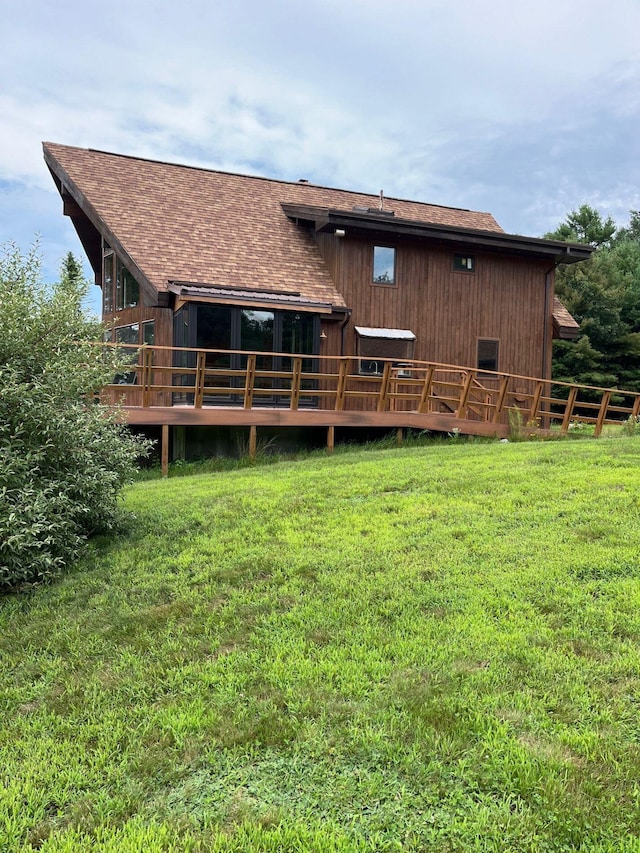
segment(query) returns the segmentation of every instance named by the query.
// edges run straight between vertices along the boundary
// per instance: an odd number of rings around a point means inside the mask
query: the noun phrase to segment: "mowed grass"
[[[86,560],[58,584],[0,601],[0,851],[593,851],[640,852],[640,438],[580,442],[468,444],[362,452],[207,475],[137,483],[124,498],[138,520],[116,540],[96,542]]]

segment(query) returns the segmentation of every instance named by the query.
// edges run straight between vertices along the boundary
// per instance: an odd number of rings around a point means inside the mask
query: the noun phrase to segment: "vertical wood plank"
[[[291,385],[290,409],[294,411],[298,409],[300,392],[302,365],[302,360],[299,356],[293,359],[293,367]]]
[[[569,425],[573,412],[578,392],[578,386],[571,386],[566,406],[561,428],[561,433],[564,434],[568,431]]]
[[[474,378],[474,374],[472,371],[468,371],[464,382],[462,386],[458,407],[455,414],[456,418],[464,418],[467,412],[468,398],[471,386]]]
[[[153,349],[150,347],[142,349],[142,363],[143,407],[149,407],[151,403],[152,370],[153,362]]]
[[[255,459],[257,450],[257,425],[251,425],[249,431],[249,459]]]
[[[497,424],[500,420],[504,405],[509,385],[509,377],[505,375],[502,377],[495,406],[492,422]]]
[[[252,408],[255,379],[256,365],[256,353],[250,353],[247,358],[247,362],[245,378],[244,401],[244,408],[248,409]]]
[[[348,360],[344,357],[340,362],[337,383],[335,409],[337,411],[342,411],[344,408],[346,383],[348,367]]]
[[[333,453],[335,440],[335,426],[329,426],[327,432],[327,451],[329,454]]]
[[[169,453],[169,424],[162,424],[161,435],[161,471],[163,479],[168,477]]]
[[[435,368],[432,364],[426,370],[424,383],[418,408],[418,413],[426,413],[429,408],[429,400],[432,387]]]
[[[539,415],[540,402],[542,397],[545,383],[541,381],[537,383],[533,397],[528,419],[530,423],[535,423]]]
[[[195,408],[201,408],[203,402],[205,375],[206,355],[204,352],[198,351],[196,358],[195,391],[194,404]]]
[[[386,410],[388,401],[389,388],[392,364],[391,362],[387,361],[384,366],[380,390],[377,405],[377,411],[382,412]]]
[[[594,433],[595,438],[601,435],[603,425],[606,418],[607,411],[611,398],[612,391],[608,390],[603,394],[596,422]]]

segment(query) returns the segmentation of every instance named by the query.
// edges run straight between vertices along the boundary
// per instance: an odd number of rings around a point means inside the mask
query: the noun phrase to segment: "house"
[[[236,351],[356,357],[360,376],[381,376],[388,358],[397,366],[416,360],[550,379],[553,337],[575,337],[578,326],[554,295],[555,266],[587,259],[591,250],[588,246],[505,233],[491,214],[320,186],[306,181],[288,182],[185,166],[44,142],[44,156],[63,201],[64,213],[71,217],[102,292],[103,320],[115,323],[112,334],[117,342],[214,349]]]

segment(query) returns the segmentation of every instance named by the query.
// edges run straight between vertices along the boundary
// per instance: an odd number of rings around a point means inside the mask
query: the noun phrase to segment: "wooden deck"
[[[640,394],[616,389],[572,385],[512,374],[479,372],[476,368],[416,361],[399,364],[379,358],[379,374],[362,376],[358,357],[317,356],[145,346],[121,381],[101,389],[100,396],[105,403],[119,403],[129,424],[163,426],[163,469],[168,463],[168,426],[250,426],[250,447],[255,448],[255,432],[259,426],[327,427],[327,447],[331,450],[336,426],[403,428],[489,436],[506,437],[515,429],[531,434],[564,433],[577,424],[592,424],[594,437],[600,435],[604,426],[640,416]]]

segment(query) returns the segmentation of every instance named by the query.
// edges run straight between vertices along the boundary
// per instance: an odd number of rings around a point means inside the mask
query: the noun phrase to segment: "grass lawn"
[[[351,452],[235,471],[138,483],[127,490],[124,503],[138,520],[116,540],[96,542],[82,564],[53,586],[0,599],[0,851],[459,851],[640,851],[640,437],[594,441],[508,444],[452,442],[444,446]]]

